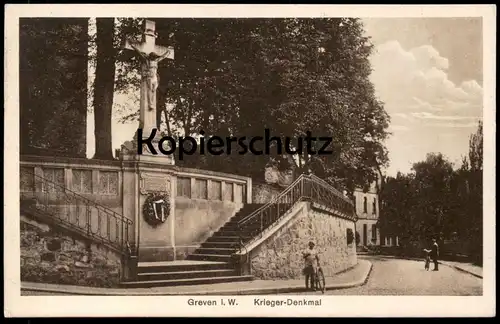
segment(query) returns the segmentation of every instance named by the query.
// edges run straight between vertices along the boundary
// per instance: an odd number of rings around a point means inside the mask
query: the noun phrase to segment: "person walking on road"
[[[431,257],[434,264],[434,268],[433,271],[438,271],[438,263],[439,251],[439,247],[437,242],[436,239],[432,239],[433,243],[431,249]]]

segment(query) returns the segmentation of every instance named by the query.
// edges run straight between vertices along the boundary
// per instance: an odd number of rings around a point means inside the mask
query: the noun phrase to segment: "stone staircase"
[[[231,255],[236,252],[239,246],[240,238],[245,238],[245,233],[239,233],[237,226],[239,221],[264,205],[265,204],[246,204],[222,227],[203,243],[201,245],[195,252],[188,256],[188,260],[208,261],[225,262],[230,262]]]
[[[138,280],[131,282],[122,282],[121,286],[125,288],[147,288],[165,286],[172,286],[195,285],[220,283],[229,282],[248,281],[253,279],[252,276],[239,276],[232,263],[221,262],[182,260],[183,261],[159,262],[142,262],[138,263]]]
[[[269,222],[257,222],[243,233],[238,232],[238,222],[265,204],[246,204],[223,226],[209,238],[196,250],[188,256],[186,260],[170,262],[140,262],[138,265],[138,280],[133,282],[123,282],[122,287],[139,288],[166,286],[195,285],[230,282],[247,281],[253,280],[253,276],[240,276],[235,266],[232,262],[231,257],[238,249],[241,240],[243,242],[247,241],[272,224]],[[280,213],[284,214],[291,206],[291,204],[282,204],[279,208]]]

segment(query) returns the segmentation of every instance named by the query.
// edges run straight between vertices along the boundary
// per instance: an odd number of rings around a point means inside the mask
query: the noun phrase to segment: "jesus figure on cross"
[[[142,51],[133,44],[129,45],[138,53],[143,60],[145,64],[142,65],[142,77],[146,78],[147,82],[148,91],[147,100],[149,110],[154,110],[156,103],[156,93],[159,83],[158,62],[162,60],[171,54],[168,51],[160,57],[153,52],[149,53],[149,55],[145,55]]]

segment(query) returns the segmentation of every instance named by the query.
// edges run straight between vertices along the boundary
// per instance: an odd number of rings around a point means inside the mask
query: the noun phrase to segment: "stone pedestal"
[[[155,138],[151,141],[153,146],[157,154],[154,154],[149,150],[147,145],[143,143],[142,154],[138,155],[138,149],[137,132],[134,136],[133,141],[127,141],[122,145],[120,155],[120,159],[126,161],[139,161],[162,165],[175,165],[173,155],[165,155],[158,150],[159,142],[161,139],[161,135],[157,131]],[[143,133],[143,141],[146,141],[151,133],[150,131]],[[164,141],[163,146],[165,150],[169,150],[168,143]]]
[[[135,230],[136,253],[138,261],[169,261],[175,259],[174,236],[174,222],[176,187],[176,180],[174,172],[171,168],[173,164],[173,158],[162,154],[154,155],[146,151],[141,155],[137,154],[137,141],[132,141],[124,144],[120,153],[120,159],[125,162],[123,183],[124,201],[124,212],[134,220]],[[148,197],[168,197],[170,210],[164,221],[153,225],[146,220],[145,207]]]

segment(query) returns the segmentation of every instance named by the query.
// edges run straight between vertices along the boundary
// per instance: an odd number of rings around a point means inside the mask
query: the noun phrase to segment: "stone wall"
[[[178,196],[175,200],[175,213],[164,223],[154,228],[144,222],[140,223],[141,242],[139,256],[140,262],[184,260],[191,253],[197,249],[202,243],[221,227],[242,207],[242,203],[225,202],[221,201],[194,199],[190,199]]]
[[[21,234],[20,238],[21,262],[21,281],[99,287],[115,287],[119,284],[121,266],[120,257],[115,253],[103,247],[88,243],[70,236],[71,234],[52,228],[45,224],[35,221],[28,217],[21,215]]]
[[[242,203],[234,203],[218,201],[198,201],[190,199],[184,199],[180,196],[176,201],[175,230],[174,228],[175,242],[176,260],[180,260],[184,259],[201,245],[204,241],[210,237],[230,219],[242,207]]]
[[[304,203],[305,207],[285,226],[270,237],[264,242],[252,253],[251,262],[251,271],[254,276],[260,279],[296,279],[303,278],[302,272],[304,265],[302,253],[307,247],[310,240],[314,241],[320,254],[322,268],[326,276],[332,276],[357,264],[357,259],[355,247],[355,243],[347,244],[347,229],[350,228],[354,233],[354,222],[333,216],[321,210],[311,209],[309,203]]]

